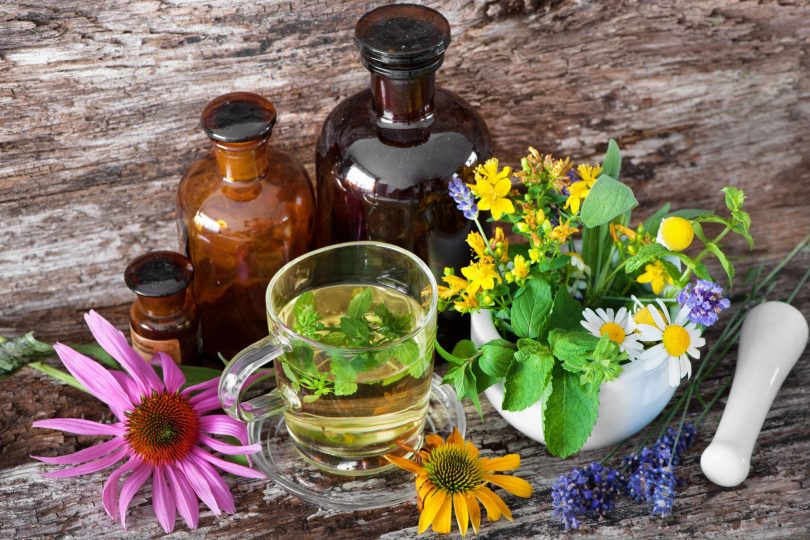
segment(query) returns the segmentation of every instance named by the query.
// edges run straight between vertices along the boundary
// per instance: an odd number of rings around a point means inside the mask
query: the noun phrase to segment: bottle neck
[[[410,79],[392,79],[373,72],[371,74],[371,88],[374,110],[381,121],[387,123],[415,123],[429,119],[432,115],[434,106],[435,71]]]
[[[268,138],[255,141],[251,141],[243,143],[225,143],[213,141],[214,152],[219,172],[226,180],[241,182],[253,180],[265,175],[269,167],[267,145],[268,147]]]
[[[157,297],[136,296],[136,301],[143,312],[152,317],[168,317],[177,314],[185,309],[187,290],[184,290],[171,296]]]

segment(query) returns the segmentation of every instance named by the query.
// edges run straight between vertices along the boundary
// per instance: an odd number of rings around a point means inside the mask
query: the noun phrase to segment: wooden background
[[[0,334],[34,329],[42,339],[86,340],[81,313],[92,306],[123,325],[130,296],[121,276],[127,261],[149,249],[175,248],[174,191],[184,168],[208,145],[197,123],[204,103],[225,92],[250,89],[274,100],[281,115],[273,140],[312,169],[315,137],[330,108],[368,83],[351,40],[354,22],[376,2],[317,0],[294,1],[42,0],[0,4],[0,248]],[[810,4],[804,1],[654,0],[444,0],[429,3],[449,17],[454,38],[437,81],[477,106],[493,133],[497,155],[514,163],[528,145],[580,159],[598,158],[610,136],[618,139],[625,157],[623,175],[648,211],[669,199],[678,207],[721,208],[720,188],[728,182],[746,189],[758,248],[749,255],[736,243],[742,263],[782,257],[810,228]],[[602,531],[609,535],[728,534],[795,537],[810,534],[808,394],[810,368],[802,367],[792,376],[776,403],[762,456],[748,482],[738,490],[715,489],[700,476],[695,454],[685,467],[689,483],[675,519],[650,521],[639,507],[627,506]],[[27,455],[34,452],[65,453],[91,440],[29,430],[31,419],[62,415],[98,417],[102,409],[91,400],[23,368],[0,387],[0,531],[21,537],[56,535],[117,535],[99,506],[100,475],[72,481],[45,481]],[[202,518],[202,529],[234,536],[350,537],[406,529],[391,537],[412,536],[416,517],[413,505],[358,516],[319,511],[287,496],[272,484],[237,482],[239,514],[230,519]],[[475,441],[497,451],[521,451],[538,495],[517,505],[518,525],[491,525],[484,536],[533,537],[560,533],[550,521],[548,487],[553,478],[575,463],[549,459],[538,447],[509,429],[490,411],[484,423],[472,418],[470,429]],[[159,534],[142,496],[130,521],[132,537]],[[805,294],[799,303],[806,314],[810,305]]]

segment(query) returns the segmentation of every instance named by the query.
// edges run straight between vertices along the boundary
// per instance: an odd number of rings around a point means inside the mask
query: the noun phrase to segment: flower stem
[[[714,239],[709,242],[712,244],[716,244],[722,240],[731,230],[730,224],[726,226],[721,233],[717,235]],[[700,262],[709,252],[708,248],[704,247],[704,248],[694,259],[694,263]],[[685,280],[690,276],[692,272],[692,268],[687,268],[681,276],[679,280],[680,283],[685,283]]]

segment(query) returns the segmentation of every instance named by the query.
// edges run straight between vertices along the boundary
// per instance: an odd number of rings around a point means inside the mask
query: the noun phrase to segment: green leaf
[[[453,385],[459,400],[461,400],[466,393],[467,389],[467,381],[464,373],[466,365],[456,365],[449,368],[442,380],[443,383]]]
[[[65,383],[84,392],[91,393],[74,377],[66,372],[41,362],[36,361],[28,363],[28,366],[41,372],[55,379]]]
[[[597,418],[599,401],[598,396],[598,390],[580,384],[578,375],[567,372],[558,366],[554,367],[552,379],[552,391],[543,409],[543,424],[545,443],[550,453],[561,458],[565,458],[579,451],[585,443],[590,435]]]
[[[484,344],[481,348],[482,355],[479,361],[479,368],[485,373],[494,377],[502,377],[506,375],[513,358],[515,351],[514,345],[507,340],[497,339]]]
[[[370,332],[367,324],[363,321],[347,317],[341,317],[340,322],[340,329],[342,333],[346,335],[349,339],[355,341],[354,345],[360,345],[367,344],[370,336]]]
[[[4,339],[0,344],[0,376],[8,374],[20,367],[31,362],[54,355],[54,351],[51,345],[34,339],[33,332],[29,332],[21,336],[9,339]]]
[[[221,376],[221,371],[215,369],[203,367],[185,365],[180,365],[178,366],[185,376],[186,378],[186,382],[185,386],[191,386],[202,383]]]
[[[515,360],[509,369],[504,381],[505,391],[502,408],[509,411],[519,411],[525,409],[539,401],[547,399],[551,391],[551,375],[554,364],[554,358],[547,352],[543,354],[536,354],[518,350],[515,354]]]
[[[333,357],[330,363],[330,370],[334,376],[334,392],[336,396],[344,396],[354,394],[357,390],[357,373],[352,364],[341,358],[337,359]]]
[[[614,139],[609,139],[608,146],[602,165],[602,173],[610,177],[617,179],[620,177],[621,163],[621,153],[618,145]]]
[[[703,209],[682,209],[670,213],[669,215],[672,216],[682,217],[688,220],[692,220],[700,218],[711,215],[713,215],[713,212]]]
[[[460,340],[455,346],[452,351],[452,355],[462,359],[467,358],[474,356],[477,352],[475,345],[471,340]]]
[[[657,243],[644,244],[639,250],[637,254],[628,259],[625,265],[625,270],[626,274],[631,274],[639,270],[646,264],[653,260],[657,259],[668,253],[668,250],[663,246]]]
[[[727,208],[731,211],[740,210],[744,204],[745,196],[744,192],[737,188],[730,186],[726,186],[721,190],[725,195],[725,201]]]
[[[706,267],[703,263],[694,260],[686,254],[681,252],[667,252],[666,256],[678,258],[685,266],[693,271],[698,278],[708,280],[712,279]],[[677,279],[681,273],[672,264],[669,268],[665,263],[665,266],[672,277]],[[669,261],[661,261],[666,263]]]
[[[121,369],[120,364],[100,346],[91,342],[90,344],[74,344],[68,345],[73,349],[102,363],[114,369]]]
[[[572,298],[566,287],[562,285],[558,287],[553,306],[548,323],[548,329],[568,329],[573,330],[581,327],[580,322],[582,319],[583,308],[581,304]]]
[[[584,225],[592,228],[609,222],[613,219],[638,206],[638,202],[635,197],[631,188],[608,175],[601,174],[583,203],[580,217]]]
[[[708,242],[705,246],[707,250],[713,254],[717,258],[727,275],[729,282],[729,289],[732,285],[735,274],[735,270],[733,264],[723,252],[718,245],[713,242]]]
[[[741,210],[731,211],[734,224],[731,229],[736,233],[744,237],[750,249],[753,249],[754,243],[753,239],[749,232],[751,221],[750,215],[746,212]]]
[[[571,257],[566,255],[560,255],[551,259],[544,259],[539,265],[539,270],[543,273],[558,270],[564,267],[569,264]]]
[[[360,319],[369,312],[373,302],[373,294],[371,288],[366,287],[354,296],[349,303],[347,310],[347,317],[354,319]]]
[[[594,349],[598,341],[596,337],[582,330],[552,330],[549,334],[548,339],[552,354],[557,358],[564,362],[571,362],[586,361]]]
[[[671,207],[670,203],[665,203],[663,206],[647,218],[642,224],[643,230],[656,237],[662,219],[667,215]]]
[[[705,244],[709,241],[706,236],[704,232],[702,227],[698,221],[693,221],[692,224],[693,231],[694,231],[696,236]]]
[[[539,278],[527,281],[522,293],[513,302],[511,312],[511,323],[517,337],[538,338],[543,332],[545,323],[550,313],[553,302],[551,292],[551,288],[547,281]]]

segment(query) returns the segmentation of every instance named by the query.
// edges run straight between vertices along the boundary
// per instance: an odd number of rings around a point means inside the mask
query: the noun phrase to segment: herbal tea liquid
[[[419,447],[429,400],[434,334],[426,331],[410,336],[425,316],[425,309],[411,297],[393,289],[362,284],[344,284],[310,290],[291,301],[279,312],[279,320],[309,340],[292,343],[293,350],[276,361],[277,384],[288,386],[302,398],[302,408],[285,412],[286,425],[299,450],[306,459],[328,469],[340,462],[338,473],[352,475],[375,474],[388,464],[382,455],[389,453],[405,454],[398,444]]]

